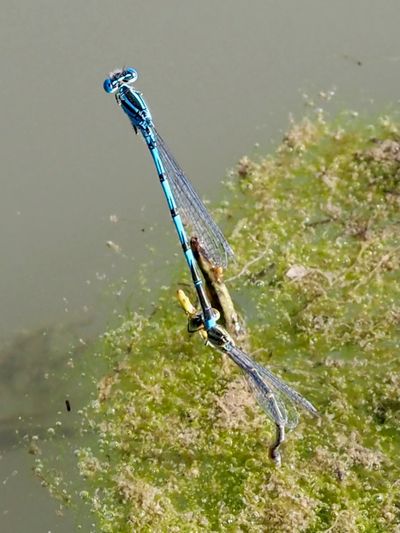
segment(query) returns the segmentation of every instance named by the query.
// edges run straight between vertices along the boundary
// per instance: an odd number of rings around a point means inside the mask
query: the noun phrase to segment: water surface
[[[316,0],[278,2],[255,0],[248,5],[241,2],[123,1],[116,4],[101,2],[11,2],[3,2],[0,40],[3,53],[3,78],[0,101],[3,131],[0,224],[0,242],[3,253],[0,295],[3,310],[0,331],[7,356],[16,358],[14,373],[30,384],[25,401],[20,389],[2,405],[1,419],[12,421],[27,402],[46,411],[46,402],[34,402],[53,393],[51,387],[44,392],[42,379],[30,380],[32,366],[25,365],[27,356],[52,375],[52,388],[59,389],[54,366],[66,354],[61,344],[43,359],[43,345],[21,357],[20,332],[52,331],[53,326],[87,323],[87,330],[76,332],[87,343],[113,316],[113,310],[141,305],[147,298],[134,291],[141,263],[152,262],[146,271],[154,290],[170,276],[164,262],[179,250],[150,160],[141,139],[134,137],[127,120],[100,87],[106,74],[116,66],[131,65],[140,71],[137,86],[143,91],[160,131],[203,196],[216,201],[221,198],[220,180],[244,153],[269,150],[279,140],[288,123],[289,112],[300,118],[305,110],[304,92],[319,105],[327,105],[319,91],[336,91],[330,110],[346,108],[375,112],[398,100],[400,48],[398,1],[378,3],[367,0],[320,2]],[[0,446],[3,450],[1,466],[2,531],[71,531],[71,519],[56,517],[56,507],[29,472],[29,461],[17,438],[10,441],[8,432]],[[110,239],[123,249],[119,255],[105,245]],[[47,402],[50,414],[60,407]]]

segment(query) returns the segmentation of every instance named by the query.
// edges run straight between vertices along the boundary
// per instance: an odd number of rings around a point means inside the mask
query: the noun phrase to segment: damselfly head
[[[136,70],[130,67],[127,67],[122,69],[118,69],[110,73],[109,77],[104,81],[103,86],[104,90],[108,93],[113,93],[118,90],[121,86],[130,84],[134,83],[137,79],[138,75]]]

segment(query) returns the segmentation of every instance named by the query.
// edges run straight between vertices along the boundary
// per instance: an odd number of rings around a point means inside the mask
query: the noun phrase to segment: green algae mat
[[[316,420],[303,413],[298,427],[288,435],[282,450],[282,468],[276,468],[267,455],[275,430],[247,389],[239,370],[217,353],[204,346],[198,336],[187,335],[185,318],[175,299],[178,281],[162,291],[152,316],[133,315],[104,336],[103,356],[111,368],[98,384],[98,398],[84,410],[83,430],[96,436],[89,446],[79,449],[78,461],[85,488],[79,494],[89,507],[100,532],[183,532],[212,531],[253,532],[377,532],[400,531],[400,393],[399,354],[400,332],[400,137],[397,121],[385,115],[370,122],[345,114],[329,122],[321,114],[293,125],[274,155],[256,161],[243,157],[229,182],[230,200],[221,210],[222,218],[231,229],[229,238],[238,260],[224,276],[247,323],[249,352],[312,402],[322,415]],[[183,269],[179,282],[187,280]]]

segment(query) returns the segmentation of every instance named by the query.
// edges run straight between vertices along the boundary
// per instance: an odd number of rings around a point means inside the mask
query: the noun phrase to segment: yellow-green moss
[[[149,317],[136,315],[104,336],[105,356],[115,363],[114,370],[99,383],[99,398],[85,410],[85,427],[97,435],[93,447],[79,450],[80,469],[87,485],[81,496],[86,499],[103,532],[161,531],[192,532],[196,531],[289,532],[295,531],[366,532],[395,531],[400,523],[399,465],[400,439],[399,355],[400,291],[399,257],[400,243],[400,148],[396,123],[385,116],[371,124],[346,116],[327,123],[322,115],[293,126],[274,155],[256,162],[243,157],[230,184],[232,199],[225,211],[233,227],[230,240],[239,259],[226,275],[247,314],[253,357],[275,371],[314,403],[323,415],[316,421],[304,415],[299,426],[289,434],[280,470],[267,457],[274,429],[244,387],[238,370],[186,332],[185,318],[174,299],[175,286],[162,291],[156,313]]]

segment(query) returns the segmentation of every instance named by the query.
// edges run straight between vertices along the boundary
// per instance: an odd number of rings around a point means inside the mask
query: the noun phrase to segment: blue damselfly
[[[106,93],[115,93],[117,101],[128,117],[136,133],[140,131],[152,156],[169,208],[192,278],[204,315],[204,320],[207,328],[212,327],[216,324],[213,311],[203,288],[197,265],[190,246],[186,231],[185,224],[191,231],[191,237],[197,237],[206,251],[207,255],[216,266],[226,266],[228,258],[233,256],[232,249],[225,239],[221,231],[209,213],[201,200],[156,129],[149,109],[140,92],[134,89],[133,84],[137,79],[137,71],[131,67],[112,72],[103,85]]]

